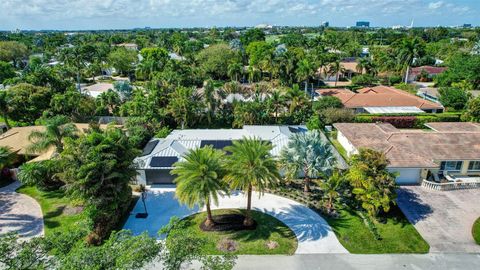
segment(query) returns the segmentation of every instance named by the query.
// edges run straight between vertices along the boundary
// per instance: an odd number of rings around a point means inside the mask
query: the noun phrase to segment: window
[[[441,162],[441,164],[440,169],[443,171],[460,171],[462,167],[463,161],[443,161],[445,162]]]
[[[480,171],[480,161],[470,161],[468,168],[469,171]]]

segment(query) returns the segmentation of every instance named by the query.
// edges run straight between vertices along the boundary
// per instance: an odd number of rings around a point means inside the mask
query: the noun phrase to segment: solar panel
[[[151,167],[172,167],[173,164],[178,161],[178,157],[152,157],[150,164]]]
[[[203,147],[207,145],[211,145],[214,149],[223,149],[224,147],[229,146],[233,144],[231,140],[202,140],[200,146],[201,147]]]
[[[159,142],[159,140],[151,140],[153,141],[149,141],[142,151],[142,155],[140,156],[145,156],[151,154],[151,153],[157,145]]]

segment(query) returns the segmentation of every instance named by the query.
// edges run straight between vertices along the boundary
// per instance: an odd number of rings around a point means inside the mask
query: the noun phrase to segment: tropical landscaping
[[[207,269],[232,269],[239,254],[294,254],[302,241],[292,228],[275,216],[256,208],[254,195],[274,194],[300,204],[319,215],[316,221],[325,219],[338,240],[348,252],[364,254],[393,253],[428,253],[429,246],[396,205],[396,176],[387,170],[388,160],[383,153],[364,148],[350,158],[335,137],[335,130],[324,133],[331,124],[346,122],[368,123],[387,122],[406,128],[422,128],[426,122],[480,121],[480,98],[473,95],[480,85],[479,30],[446,28],[382,29],[352,29],[315,27],[295,28],[285,27],[270,30],[235,28],[144,30],[75,33],[69,36],[62,32],[0,33],[0,115],[7,129],[33,125],[43,127],[27,136],[30,144],[25,155],[6,147],[0,147],[0,187],[9,186],[16,176],[22,185],[17,191],[36,199],[43,213],[45,235],[28,242],[18,241],[21,235],[9,234],[0,238],[0,263],[11,269],[53,268],[62,269],[139,269],[157,260],[167,269],[180,269],[183,264],[197,260]],[[310,131],[292,134],[286,147],[274,156],[272,143],[255,138],[244,138],[223,149],[206,146],[188,151],[174,166],[175,200],[192,209],[199,209],[198,213],[173,219],[167,226],[155,228],[159,235],[137,234],[122,229],[138,199],[133,192],[140,192],[144,211],[138,218],[147,222],[154,217],[146,210],[157,206],[146,204],[150,189],[138,185],[134,160],[152,138],[165,138],[173,129],[222,128],[240,128],[246,125],[305,125]],[[388,85],[415,95],[418,86],[408,83],[411,68],[437,64],[449,68],[434,79],[423,73],[414,79],[431,81],[439,90],[439,99],[447,111],[439,114],[418,114],[378,115],[356,114],[335,97],[315,98],[315,89],[344,86],[353,91],[363,86]],[[246,197],[230,209],[215,209],[222,199],[239,192]],[[99,83],[111,84],[112,88],[95,96],[84,89]],[[353,57],[357,67],[352,78],[345,76],[344,60]],[[334,149],[348,162],[349,168],[339,168]],[[479,220],[471,231],[479,243]],[[31,159],[47,152],[52,153],[47,159],[35,161]],[[113,119],[109,125],[99,125],[100,119]],[[78,129],[77,123],[83,123],[88,128]],[[128,48],[133,42],[137,49]],[[166,237],[165,243],[156,240]]]
[[[480,245],[480,218],[476,220],[472,228],[472,234],[474,239],[476,243]]]

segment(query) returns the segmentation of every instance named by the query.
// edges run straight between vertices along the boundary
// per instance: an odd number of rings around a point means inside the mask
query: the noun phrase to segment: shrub
[[[60,187],[64,184],[61,180],[57,178],[58,168],[57,164],[58,160],[46,160],[37,162],[26,163],[21,166],[19,171],[18,178],[23,184],[28,185],[35,185],[38,189],[43,190],[54,190]]]
[[[375,80],[376,79],[372,76],[367,74],[362,74],[364,75],[359,75],[352,78],[352,84],[356,85],[367,86],[374,84]]]
[[[324,110],[321,115],[322,120],[326,125],[330,125],[334,123],[340,123],[344,122],[348,123],[349,122],[353,122],[355,118],[355,115],[353,111],[349,109],[348,109],[329,108]]]
[[[394,116],[381,116],[379,117],[374,117],[371,119],[375,122],[378,122],[389,123],[398,128],[411,128],[415,127],[415,125],[417,118],[414,116],[398,116],[400,117]]]

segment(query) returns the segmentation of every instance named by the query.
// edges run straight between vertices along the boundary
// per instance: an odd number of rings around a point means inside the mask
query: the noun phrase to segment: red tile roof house
[[[441,186],[440,182],[448,184],[468,183],[480,188],[480,123],[450,123],[437,122],[425,124],[431,130],[409,130],[398,129],[387,123],[338,123],[333,125],[337,131],[337,139],[346,151],[348,156],[358,153],[359,148],[368,148],[385,153],[390,162],[388,169],[399,174],[396,180],[398,184],[409,185],[424,183]]]
[[[420,74],[424,71],[427,73],[429,78],[431,79],[439,74],[444,72],[448,68],[444,67],[426,66],[420,66],[422,67],[417,67],[411,68],[408,78],[408,82],[410,82],[417,81]]]
[[[440,113],[444,111],[444,107],[440,104],[433,102],[394,88],[385,86],[376,86],[359,89],[355,92],[345,89],[320,89],[316,91],[320,96],[333,96],[338,97],[346,108],[354,109],[358,113],[390,114],[401,113]]]

